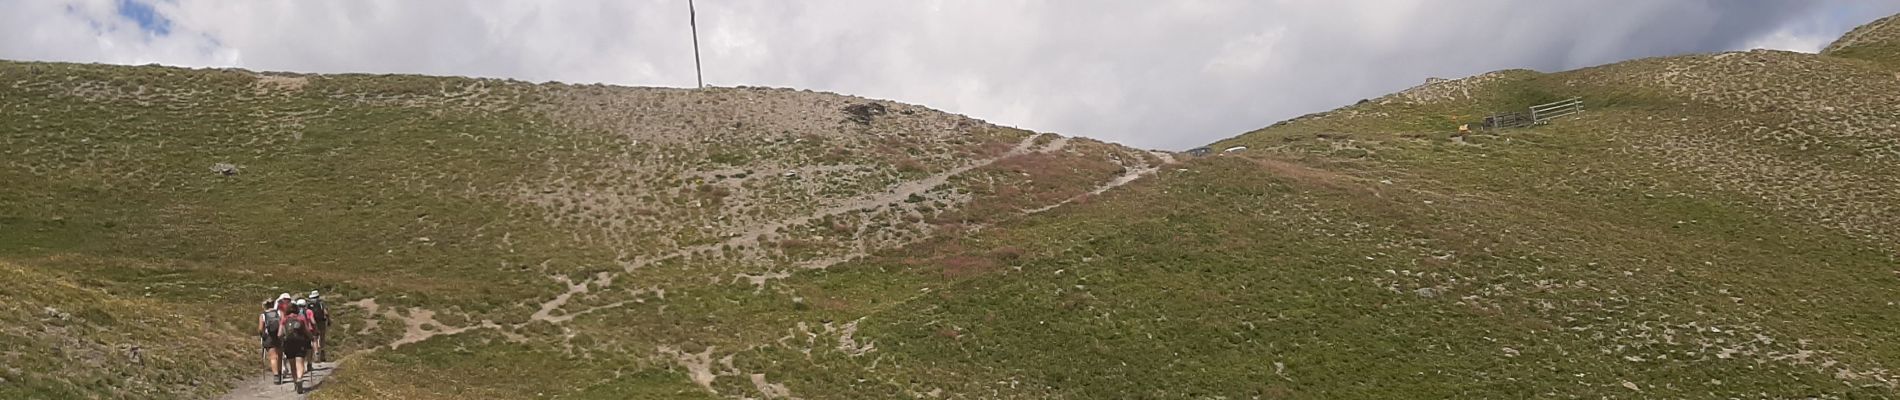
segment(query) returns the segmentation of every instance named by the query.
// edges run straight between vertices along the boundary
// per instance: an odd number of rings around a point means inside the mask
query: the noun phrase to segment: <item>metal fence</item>
[[[1512,112],[1504,113],[1494,114],[1485,118],[1483,126],[1488,129],[1517,128],[1529,126],[1534,123],[1529,114],[1524,112]]]
[[[1487,129],[1518,128],[1549,123],[1552,119],[1573,115],[1583,111],[1583,103],[1580,97],[1571,98],[1554,102],[1530,106],[1527,111],[1494,114],[1485,118],[1483,125]]]
[[[1530,108],[1531,118],[1535,124],[1546,124],[1551,120],[1557,118],[1572,115],[1583,111],[1583,104],[1580,96],[1567,99],[1555,102],[1532,106]]]

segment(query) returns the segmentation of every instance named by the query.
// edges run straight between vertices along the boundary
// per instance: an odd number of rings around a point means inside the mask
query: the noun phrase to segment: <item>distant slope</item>
[[[1821,54],[1840,57],[1870,60],[1893,66],[1900,67],[1900,16],[1889,16],[1854,29],[1825,48]]]
[[[1305,116],[1214,144],[1250,148],[1168,166],[1157,176],[1075,206],[784,282],[802,293],[851,288],[841,307],[866,313],[839,336],[835,325],[789,328],[779,342],[757,348],[704,350],[722,395],[760,397],[774,393],[746,382],[756,372],[802,398],[1883,398],[1900,391],[1900,305],[1900,230],[1900,84],[1883,65],[1834,56],[1760,51],[1647,59],[1559,73],[1508,71],[1432,84],[1325,113]],[[1541,127],[1456,137],[1456,127],[1492,113],[1573,96],[1584,97],[1588,111]]]

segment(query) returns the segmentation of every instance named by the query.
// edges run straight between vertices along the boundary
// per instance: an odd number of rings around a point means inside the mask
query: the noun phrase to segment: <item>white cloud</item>
[[[1779,30],[1767,35],[1756,38],[1747,42],[1743,47],[1749,49],[1760,49],[1781,50],[1811,53],[1816,53],[1833,41],[1836,37],[1817,34],[1801,34],[1788,30]]]
[[[697,0],[707,83],[809,88],[917,103],[1010,125],[1160,148],[1191,147],[1307,112],[1319,111],[1414,85],[1431,76],[1461,76],[1506,68],[1566,69],[1637,57],[1764,46],[1802,50],[1894,8],[1855,2],[1742,2],[1699,0],[1664,2],[1629,0],[1515,2],[1502,0],[1341,2],[1214,0],[1159,2],[1132,0],[833,1]],[[168,35],[153,35],[120,14],[116,0],[0,0],[0,58],[137,64],[151,62],[188,66],[233,66],[263,70],[439,74],[680,87],[693,85],[693,59],[684,1],[255,0],[142,0],[170,22]],[[1848,18],[1824,18],[1847,10]]]
[[[1205,68],[1209,73],[1233,76],[1242,76],[1263,73],[1275,54],[1275,47],[1285,35],[1285,28],[1281,27],[1262,32],[1253,33],[1230,41],[1222,45],[1215,56],[1209,60]]]

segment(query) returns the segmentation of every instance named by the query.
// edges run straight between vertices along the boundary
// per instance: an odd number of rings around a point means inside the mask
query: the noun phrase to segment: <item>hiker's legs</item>
[[[327,358],[327,354],[323,353],[323,350],[327,337],[329,321],[318,322],[315,329],[316,334],[312,340],[312,351],[309,356],[316,362],[324,362]]]
[[[303,394],[305,389],[303,380],[305,372],[304,357],[297,357],[292,359],[292,369],[294,372],[292,380],[296,394]]]
[[[269,365],[268,369],[273,376],[281,375],[281,352],[276,348],[267,349],[267,357]]]

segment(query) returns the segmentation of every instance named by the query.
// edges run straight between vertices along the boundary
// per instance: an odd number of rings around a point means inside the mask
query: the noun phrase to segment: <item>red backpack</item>
[[[300,341],[306,341],[310,340],[310,326],[311,322],[307,320],[303,313],[293,312],[284,315],[282,334],[285,340]]]

